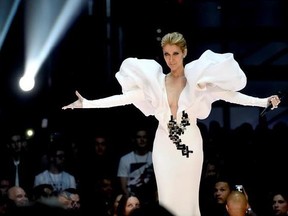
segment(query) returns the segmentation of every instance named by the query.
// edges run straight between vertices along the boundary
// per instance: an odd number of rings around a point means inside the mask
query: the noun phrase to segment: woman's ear
[[[185,49],[183,53],[183,57],[184,59],[187,55],[187,49]]]

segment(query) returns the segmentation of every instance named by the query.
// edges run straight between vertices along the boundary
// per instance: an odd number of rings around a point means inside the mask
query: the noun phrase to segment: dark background
[[[159,39],[167,32],[180,31],[185,35],[188,43],[188,51],[187,62],[199,57],[207,48],[217,52],[232,52],[246,74],[248,78],[248,85],[242,92],[261,97],[276,93],[280,90],[285,93],[288,85],[287,73],[288,59],[288,37],[287,33],[288,15],[288,2],[284,0],[168,0],[110,0],[111,6],[107,5],[108,1],[100,0],[87,0],[87,4],[52,51],[41,67],[36,79],[36,86],[31,92],[21,93],[18,87],[18,80],[24,67],[24,35],[26,29],[24,24],[25,4],[34,0],[22,0],[0,51],[0,118],[3,137],[9,132],[19,128],[32,127],[36,129],[52,131],[59,130],[67,131],[72,135],[80,134],[106,127],[117,134],[129,129],[138,122],[146,121],[155,123],[153,118],[147,118],[132,106],[92,110],[70,110],[62,111],[61,107],[77,99],[74,93],[77,89],[84,97],[91,99],[121,93],[120,88],[114,76],[125,57],[152,58],[163,64]],[[286,103],[283,99],[282,108],[272,120],[287,119]],[[225,105],[216,102],[215,106],[225,109]],[[42,125],[43,119],[48,119],[48,127]],[[223,120],[225,126],[230,127],[229,121]],[[230,114],[224,113],[224,118],[230,118]],[[111,15],[107,14],[107,8],[111,10]]]

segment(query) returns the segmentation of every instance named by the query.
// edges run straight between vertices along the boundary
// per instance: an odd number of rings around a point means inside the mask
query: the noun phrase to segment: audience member
[[[35,202],[45,202],[46,199],[49,198],[54,195],[53,193],[54,189],[52,185],[50,184],[39,184],[33,188],[33,191],[31,199],[32,200]]]
[[[222,215],[222,216],[226,214],[226,209],[225,205],[226,205],[227,198],[232,190],[233,190],[233,187],[231,181],[227,179],[221,179],[217,181],[216,182],[214,188],[214,193],[213,193],[216,203],[217,215]]]
[[[126,195],[126,194],[122,196],[119,202],[117,209],[117,216],[130,216],[132,211],[136,208],[139,208],[141,205],[140,200],[137,196],[133,195]]]
[[[215,187],[215,182],[219,179],[221,170],[219,159],[220,158],[209,158],[204,160],[200,185],[199,197],[200,211],[204,213],[206,210],[207,212],[207,206],[211,206],[215,201],[213,196],[211,195],[214,193]]]
[[[232,182],[230,178],[230,177],[225,176],[221,176],[214,182],[213,191],[211,195],[207,194],[207,199],[212,201],[206,202],[204,207],[204,203],[202,203],[201,208],[201,215],[204,216],[225,216],[227,215],[226,206],[226,201],[228,196],[233,189]]]
[[[7,177],[1,177],[0,182],[0,195],[2,196],[6,196],[9,188],[12,186],[9,178]]]
[[[132,138],[133,150],[120,158],[118,169],[118,178],[119,176],[122,191],[127,195],[131,193],[135,194],[140,198],[143,203],[153,201],[157,198],[157,194],[156,183],[153,166],[152,159],[152,154],[149,135],[149,131],[145,128],[136,128]]]
[[[29,141],[24,134],[24,133],[16,131],[10,135],[8,142],[5,147],[1,152],[0,163],[0,171],[1,175],[7,177],[12,186],[18,186],[22,188],[29,194],[33,187],[33,178],[35,174],[35,169],[34,171],[35,164],[33,160],[34,158],[32,152],[29,148]]]
[[[49,184],[53,186],[54,192],[61,192],[61,191],[66,189],[67,188],[75,188],[77,187],[75,177],[71,174],[65,171],[65,149],[61,146],[56,145],[52,146],[47,156],[48,156],[48,168],[45,170],[36,175],[34,181],[34,187],[41,184]]]
[[[11,183],[8,177],[6,177],[2,176],[0,180],[0,215],[6,215],[8,206],[8,190],[11,186]]]
[[[29,203],[29,198],[28,198],[26,193],[24,189],[18,186],[12,186],[12,187],[8,189],[7,195],[10,201],[11,200],[16,205],[14,206],[20,207],[27,206],[31,203]]]
[[[113,214],[113,207],[115,199],[115,197],[117,193],[115,189],[115,181],[114,177],[106,176],[101,177],[103,178],[98,179],[95,183],[90,186],[90,193],[89,200],[87,200],[86,205],[85,211],[87,210],[88,213],[91,213],[96,215],[107,216],[112,216]]]
[[[228,196],[226,202],[226,208],[229,216],[245,216],[248,208],[248,201],[246,198],[245,194],[242,192],[234,190],[235,191],[231,191],[231,192]]]
[[[245,213],[246,216],[257,216],[255,212],[252,209],[249,203],[248,195],[243,185],[236,185],[235,182],[239,182],[233,179],[229,176],[224,175],[220,175],[218,179],[215,181],[214,187],[213,198],[214,202],[207,203],[207,205],[201,207],[201,215],[204,216],[230,216],[228,211],[227,210],[227,202],[228,198],[233,191],[231,198],[238,195],[234,193],[236,191],[237,191],[243,194],[247,203],[247,205]],[[235,213],[234,212],[233,216],[237,214]],[[209,199],[209,196],[207,196],[207,199]]]
[[[288,215],[288,192],[283,189],[282,190],[276,191],[275,190],[272,194],[272,216],[281,216]]]
[[[91,187],[95,192],[95,187],[99,189],[99,182],[103,181],[103,179],[108,179],[113,182],[113,187],[119,187],[119,184],[116,185],[117,179],[117,168],[119,159],[114,151],[111,141],[111,137],[109,137],[108,133],[102,131],[105,129],[98,130],[98,129],[87,137],[88,143],[83,151],[85,153],[82,158],[83,169],[81,172],[81,184],[82,198],[89,203],[95,201],[95,194],[91,193]],[[95,206],[94,202],[92,205],[92,211]]]
[[[64,216],[65,215],[66,211],[60,202],[57,195],[53,192],[54,189],[52,185],[48,184],[42,184],[35,186],[33,189],[32,199],[33,203],[31,210],[32,215],[39,215],[43,216],[60,215]]]
[[[22,188],[18,186],[13,186],[9,188],[7,194],[8,199],[7,202],[6,214],[10,216],[12,216],[19,215],[20,213],[24,214],[28,212],[29,212],[31,205],[30,199],[28,197],[26,191]]]
[[[114,152],[113,146],[109,137],[107,133],[102,131],[103,130],[97,130],[96,132],[91,135],[92,136],[90,140],[91,142],[90,148],[88,148],[88,151],[85,158],[83,158],[87,167],[88,165],[94,171],[93,178],[91,178],[91,176],[89,172],[87,172],[86,180],[90,180],[91,181],[87,184],[90,184],[106,176],[116,176],[117,174],[118,158]]]
[[[66,210],[66,214],[70,216],[79,216],[82,214],[80,200],[80,194],[76,188],[66,188],[58,194],[58,200],[61,206]]]

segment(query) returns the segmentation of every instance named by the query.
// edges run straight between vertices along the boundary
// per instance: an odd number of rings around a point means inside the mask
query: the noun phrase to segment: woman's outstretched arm
[[[229,91],[223,91],[219,90],[221,91],[215,91],[212,93],[218,96],[215,96],[220,98],[218,99],[224,100],[228,102],[242,105],[251,106],[256,106],[265,108],[269,106],[271,106],[271,108],[272,110],[278,107],[278,106],[281,101],[281,100],[278,95],[272,95],[268,97],[264,98],[260,98],[247,95],[239,92]]]
[[[94,100],[88,100],[81,96],[77,90],[75,95],[79,98],[77,100],[70,104],[62,107],[62,109],[66,109],[87,108],[106,108],[120,106],[131,104],[138,101],[143,101],[145,98],[143,91],[139,89],[135,90],[133,90],[122,94],[116,95],[111,96]]]

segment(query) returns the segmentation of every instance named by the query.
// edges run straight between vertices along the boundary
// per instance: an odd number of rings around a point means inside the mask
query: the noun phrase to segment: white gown
[[[178,150],[175,145],[169,137],[168,123],[171,119],[171,113],[167,98],[165,83],[165,75],[160,64],[153,60],[130,58],[125,59],[116,75],[116,77],[122,88],[122,94],[96,100],[90,100],[84,99],[83,104],[83,108],[104,108],[124,105],[133,104],[147,116],[154,115],[159,122],[153,146],[153,162],[158,190],[159,203],[168,210],[175,216],[200,216],[199,203],[199,188],[203,159],[202,138],[197,124],[197,119],[205,119],[210,113],[212,103],[218,100],[224,100],[233,103],[252,106],[267,107],[267,98],[258,98],[245,95],[237,91],[244,88],[246,84],[246,77],[231,53],[219,54],[208,50],[203,53],[199,59],[191,62],[185,66],[185,74],[187,81],[186,85],[181,93],[178,104],[177,120],[175,119],[178,125],[181,121],[183,111],[188,114],[189,121],[190,125],[186,126],[183,134],[180,135],[181,143],[189,148],[184,151]],[[193,151],[193,153],[187,153],[187,151]]]

